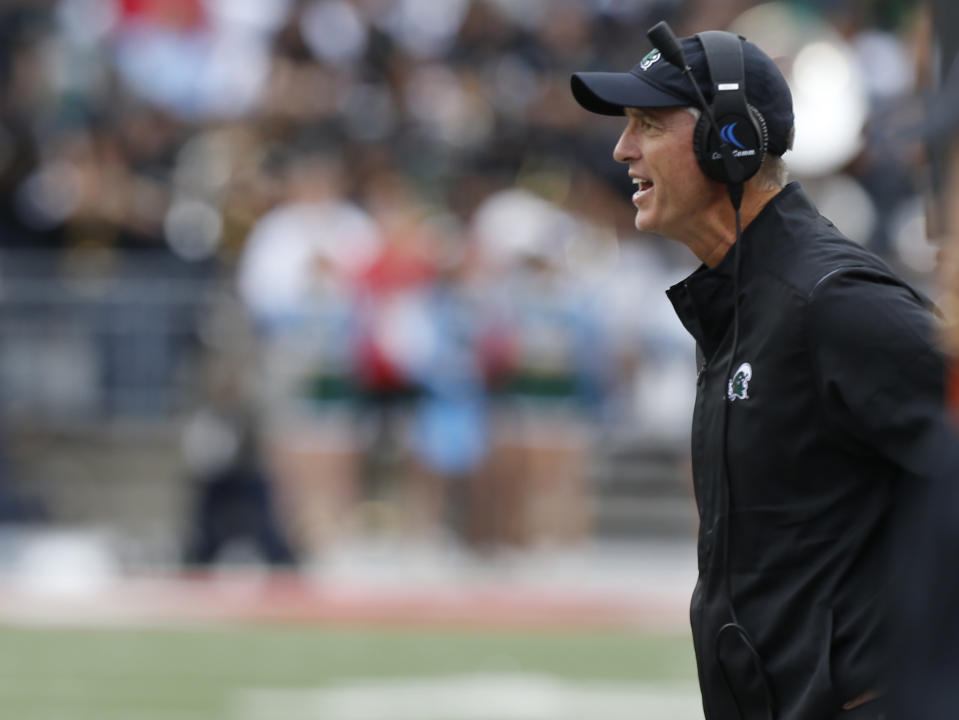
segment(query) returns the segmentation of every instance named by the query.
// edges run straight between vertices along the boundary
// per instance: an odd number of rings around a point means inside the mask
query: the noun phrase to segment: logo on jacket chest
[[[734,401],[738,399],[743,400],[748,399],[749,383],[752,377],[752,368],[749,362],[741,364],[729,379],[727,386],[727,396],[730,401]]]

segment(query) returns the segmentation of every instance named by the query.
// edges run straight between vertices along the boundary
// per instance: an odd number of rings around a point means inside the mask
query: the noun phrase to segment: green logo
[[[641,60],[640,65],[641,69],[645,71],[662,57],[659,49],[653,49]]]
[[[748,391],[749,383],[752,377],[752,370],[751,366],[748,362],[740,365],[728,382],[727,391],[727,396],[730,401],[734,401],[737,399],[748,399]]]

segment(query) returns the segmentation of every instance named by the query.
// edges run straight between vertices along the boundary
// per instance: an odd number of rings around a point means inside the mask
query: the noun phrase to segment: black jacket
[[[698,549],[699,577],[691,603],[692,630],[707,720],[822,720],[838,713],[842,703],[879,684],[883,654],[883,605],[891,523],[899,495],[928,473],[947,434],[943,402],[944,363],[935,346],[934,315],[929,303],[900,279],[878,258],[850,241],[819,214],[795,182],[778,194],[747,227],[742,237],[738,350],[726,377],[732,343],[734,251],[714,269],[702,267],[667,292],[676,312],[699,346],[700,364],[692,431],[693,475],[700,522]],[[735,616],[745,631],[719,629]]]

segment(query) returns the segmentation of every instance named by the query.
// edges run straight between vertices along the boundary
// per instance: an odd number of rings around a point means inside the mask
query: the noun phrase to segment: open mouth
[[[637,190],[633,196],[633,201],[635,202],[643,195],[654,187],[653,181],[646,178],[633,178],[633,183],[637,186]]]

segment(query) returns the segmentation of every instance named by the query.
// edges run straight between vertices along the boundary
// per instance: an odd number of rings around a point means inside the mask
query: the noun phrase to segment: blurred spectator
[[[447,536],[470,542],[476,541],[475,517],[472,512],[483,468],[487,462],[490,446],[488,394],[497,370],[497,333],[475,281],[475,248],[466,244],[456,228],[451,228],[435,253],[437,276],[431,286],[420,298],[424,326],[417,360],[410,368],[420,391],[411,422],[412,448],[416,463],[407,482],[410,509],[416,514],[407,521],[419,534],[439,540]]]
[[[583,539],[589,528],[589,503],[585,464],[589,445],[585,421],[596,416],[606,390],[607,350],[593,307],[583,295],[567,264],[567,251],[579,233],[588,232],[570,214],[529,192],[517,189],[494,194],[477,210],[473,232],[490,259],[490,283],[500,289],[492,303],[510,333],[512,355],[508,374],[498,396],[493,455],[480,500],[487,542],[524,545],[559,540],[568,542]]]
[[[231,117],[250,113],[264,91],[269,69],[269,47],[273,33],[288,16],[290,2],[242,3],[207,0],[121,0],[114,41],[116,63],[120,75],[137,94],[180,117],[197,120],[209,117]]]
[[[362,496],[373,507],[395,508],[409,474],[408,431],[414,404],[422,389],[417,379],[417,368],[422,366],[430,329],[423,301],[433,279],[435,269],[430,254],[441,241],[438,229],[430,225],[430,213],[407,178],[387,170],[371,179],[364,189],[364,202],[381,229],[384,241],[380,249],[359,275],[357,305],[359,316],[355,371],[359,392],[359,433],[363,447]],[[433,503],[434,499],[417,492],[415,500]]]
[[[262,372],[260,381],[268,455],[282,493],[291,508],[294,531],[307,552],[316,552],[342,532],[343,520],[334,517],[352,511],[351,487],[356,481],[356,441],[351,438],[352,417],[343,403],[352,403],[357,394],[356,348],[359,331],[355,284],[362,270],[375,256],[381,244],[381,230],[370,216],[344,196],[343,169],[336,155],[308,148],[299,154],[292,150],[280,157],[280,202],[256,222],[245,244],[237,271],[237,288],[257,330]]]
[[[334,276],[347,283],[354,280],[380,249],[381,231],[366,212],[346,198],[341,163],[335,155],[312,152],[296,155],[292,149],[284,161],[281,202],[258,220],[246,241],[238,270],[237,282],[240,294],[253,316],[259,329],[266,334],[282,330],[285,323],[294,322],[312,300],[312,295],[323,280],[317,273],[319,262],[329,262]]]
[[[262,455],[257,418],[250,403],[249,392],[236,368],[226,363],[211,369],[209,403],[199,408],[185,426],[182,441],[183,459],[193,491],[184,561],[189,565],[242,564],[262,562],[278,566],[293,565],[295,557],[286,535],[274,495],[275,491]]]

